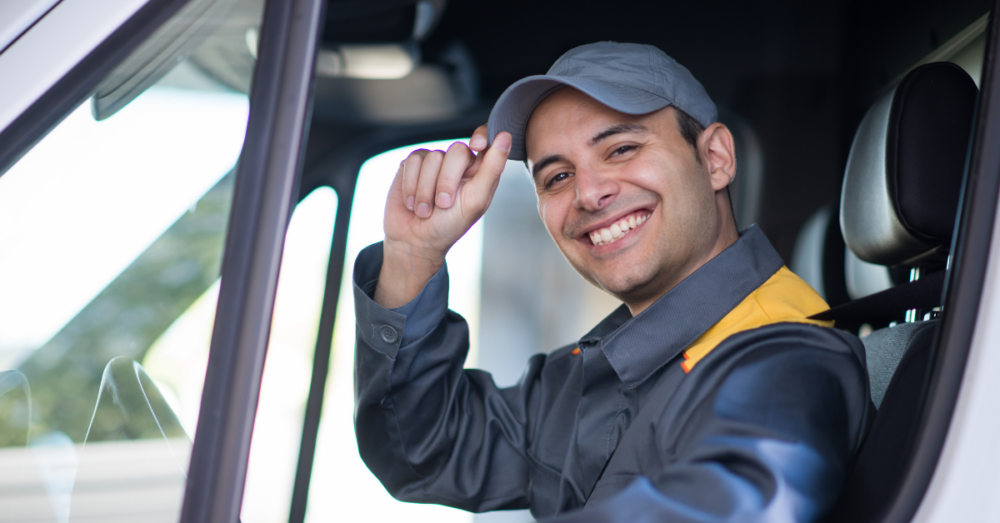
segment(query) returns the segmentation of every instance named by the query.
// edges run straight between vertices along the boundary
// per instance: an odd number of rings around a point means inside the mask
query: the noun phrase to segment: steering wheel
[[[103,374],[96,407],[84,443],[104,441],[157,439],[165,441],[172,451],[186,478],[187,458],[181,458],[186,452],[177,447],[178,443],[190,449],[190,439],[176,416],[153,381],[138,362],[126,357],[116,357],[107,364]]]

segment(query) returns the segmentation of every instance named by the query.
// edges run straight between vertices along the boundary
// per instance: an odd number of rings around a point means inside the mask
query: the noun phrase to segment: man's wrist
[[[379,305],[387,309],[400,307],[412,301],[421,291],[427,283],[441,268],[445,262],[445,253],[435,249],[418,248],[404,242],[393,241],[387,238],[383,243],[383,261],[373,299]]]

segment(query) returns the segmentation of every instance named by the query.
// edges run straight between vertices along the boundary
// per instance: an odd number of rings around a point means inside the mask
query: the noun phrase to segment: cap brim
[[[540,102],[555,91],[567,85],[579,90],[603,104],[617,111],[628,114],[644,114],[658,110],[671,104],[670,100],[643,90],[600,80],[581,78],[573,78],[550,75],[538,75],[525,78],[511,85],[499,98],[490,115],[488,122],[488,140],[490,145],[498,133],[506,131],[512,135],[512,145],[509,160],[527,160],[524,136],[528,121],[532,113]]]

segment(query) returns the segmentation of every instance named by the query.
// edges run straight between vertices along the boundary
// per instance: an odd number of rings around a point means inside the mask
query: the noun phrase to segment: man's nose
[[[619,183],[609,176],[589,169],[580,169],[576,174],[576,198],[575,205],[582,210],[590,212],[597,212],[610,205],[620,191]]]

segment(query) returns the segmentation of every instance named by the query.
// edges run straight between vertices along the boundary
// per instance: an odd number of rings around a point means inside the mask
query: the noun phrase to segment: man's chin
[[[654,285],[655,275],[651,274],[623,274],[619,273],[607,278],[594,278],[599,287],[620,300],[626,303],[645,300],[657,293]]]
[[[568,258],[571,265],[584,279],[604,291],[627,303],[634,297],[645,297],[651,293],[655,294],[658,285],[657,277],[661,272],[658,265],[654,263],[647,257],[635,251],[635,255],[623,256],[613,260],[596,260],[592,258],[584,264],[575,263],[572,258]]]

